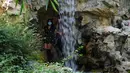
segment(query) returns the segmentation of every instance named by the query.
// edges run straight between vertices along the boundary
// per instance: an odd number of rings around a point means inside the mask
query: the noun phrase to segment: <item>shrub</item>
[[[39,54],[39,50],[41,45],[41,41],[38,34],[33,33],[33,30],[29,29],[28,28],[25,24],[21,23],[17,24],[9,24],[5,22],[1,22],[0,25],[0,70],[2,73],[7,72],[12,72],[13,70],[13,73],[20,71],[21,73],[24,69],[25,72],[29,68],[27,64],[28,60],[34,59],[35,60],[40,60],[38,56],[33,56],[34,53],[40,56]]]
[[[28,26],[21,22],[22,23],[18,23],[12,24],[11,22],[7,23],[5,19],[5,21],[0,19],[0,72],[3,73],[76,73],[71,71],[73,70],[67,67],[63,67],[63,64],[59,63],[43,63],[41,57],[44,56],[39,53],[41,53],[39,49],[41,48],[41,40],[40,35],[32,32],[34,32],[33,29],[28,29]]]

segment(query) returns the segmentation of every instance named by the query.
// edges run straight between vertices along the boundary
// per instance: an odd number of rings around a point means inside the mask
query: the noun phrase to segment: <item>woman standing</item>
[[[46,50],[47,56],[47,58],[49,62],[52,61],[53,55],[51,51],[53,47],[55,35],[55,27],[53,23],[52,19],[48,19],[47,24],[44,29],[45,31],[43,40],[44,42],[44,47],[42,47]]]

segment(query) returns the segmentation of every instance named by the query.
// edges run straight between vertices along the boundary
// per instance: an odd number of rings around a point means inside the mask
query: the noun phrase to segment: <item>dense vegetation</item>
[[[27,62],[30,58],[31,60],[31,56],[32,54],[37,52],[38,54],[38,48],[40,48],[40,41],[37,37],[36,34],[33,33],[33,30],[29,30],[27,26],[22,23],[12,24],[6,23],[5,21],[1,21],[0,26],[0,63],[1,71],[5,72],[5,71],[9,72],[10,71],[16,71],[20,70],[27,69],[26,66],[27,68]],[[36,59],[35,55],[33,56],[32,57]]]
[[[5,13],[4,14],[0,16],[0,72],[5,73],[72,73],[72,69],[71,69],[67,67],[63,67],[63,64],[61,63],[45,63],[44,57],[44,53],[39,50],[42,49],[42,40],[41,36],[37,33],[35,33],[35,29],[30,29],[28,24],[28,9],[24,17],[20,17],[23,15],[16,16],[18,15],[11,15],[11,16]],[[55,6],[55,4],[58,5],[58,4],[57,0],[52,1],[53,0],[50,0],[51,2],[51,4],[54,10],[58,12],[58,11]],[[20,10],[20,14],[22,14],[23,10],[24,10],[25,4],[24,0],[23,0],[21,6]],[[49,1],[49,0],[47,0],[46,2],[46,9],[47,9]],[[19,0],[16,0],[16,6],[18,2],[18,1]],[[26,11],[26,8],[25,9]]]
[[[11,73],[9,72],[17,73],[40,73],[44,72],[49,73],[63,73],[64,70],[67,71],[67,69],[69,69],[69,73],[71,72],[71,69],[68,68],[64,68],[64,66],[61,70],[62,64],[56,63],[44,63],[44,59],[43,58],[44,56],[40,50],[41,48],[41,40],[39,35],[35,33],[33,29],[29,29],[27,25],[23,22],[17,23],[10,23],[6,21],[8,20],[3,20],[3,18],[0,18],[0,72],[5,73]]]

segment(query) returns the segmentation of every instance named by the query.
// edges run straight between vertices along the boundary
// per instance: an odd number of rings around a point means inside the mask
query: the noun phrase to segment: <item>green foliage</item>
[[[22,1],[20,11],[20,16],[25,8],[25,5],[27,4],[24,4],[28,1],[22,0],[21,3]],[[17,6],[19,2],[19,0],[15,0],[15,4],[16,2],[15,6]]]
[[[47,10],[49,3],[50,2],[53,8],[57,13],[58,11],[57,6],[59,6],[59,4],[57,0],[45,0],[46,2],[46,10]],[[20,15],[21,15],[24,8],[26,4],[24,4],[28,1],[22,0],[22,2],[20,10]],[[15,0],[16,3],[16,7],[17,5],[19,1],[20,0]]]
[[[84,46],[82,45],[77,48],[77,52],[78,52],[84,49]],[[79,54],[78,56],[83,56],[83,54]]]
[[[46,0],[46,11],[48,9],[49,1],[50,0]]]
[[[71,71],[73,70],[67,67],[63,67],[63,65],[59,63],[45,63],[41,64],[36,62],[34,63],[33,63],[32,67],[33,65],[33,73],[74,73]]]
[[[0,19],[0,72],[5,73],[73,73],[71,69],[67,67],[63,67],[63,64],[61,63],[45,63],[41,62],[40,53],[39,49],[41,44],[41,42],[38,35],[33,33],[33,30],[29,29],[28,28],[25,24],[21,23],[17,24],[6,23],[5,21],[1,21]]]
[[[46,0],[46,10],[47,10],[49,3],[49,1],[50,1],[53,8],[57,13],[58,11],[58,10],[56,6],[59,6],[59,4],[57,0],[50,0]]]
[[[78,47],[78,50],[82,50],[84,46],[82,45]]]
[[[66,63],[64,62],[71,59],[75,56],[76,53],[78,56],[83,56],[83,54],[80,54],[79,51],[84,49],[84,46],[82,45],[80,46],[78,46],[78,47],[71,55],[67,57],[62,60],[62,63]]]
[[[20,10],[20,15],[21,15],[24,8],[24,0],[22,0],[22,2]],[[16,2],[16,4],[17,4],[17,3]]]
[[[60,5],[58,4],[57,0],[54,0],[54,2],[51,0],[51,4],[53,8],[57,12],[59,11],[57,9],[55,4]],[[55,2],[55,3],[54,3]]]
[[[36,53],[39,47],[40,49],[40,41],[36,34],[34,34],[32,30],[29,30],[27,26],[21,23],[17,24],[9,24],[5,22],[0,22],[0,71],[3,73],[13,72],[14,73],[18,73],[18,71],[28,71],[27,69],[29,68],[27,64],[28,60],[32,60],[31,59],[30,57],[35,50]],[[37,58],[32,58],[35,60],[37,60]]]
[[[130,73],[130,71],[127,72]]]
[[[16,5],[14,6],[18,6],[17,5],[19,1],[20,0],[15,0]]]
[[[59,6],[59,4],[57,0],[54,0],[55,4]]]
[[[66,67],[64,67],[62,63],[45,63],[41,64],[36,62],[35,63],[34,62],[32,66],[33,66],[32,70],[33,68],[33,72],[31,73],[82,73],[80,72],[72,72],[74,71],[70,68]]]

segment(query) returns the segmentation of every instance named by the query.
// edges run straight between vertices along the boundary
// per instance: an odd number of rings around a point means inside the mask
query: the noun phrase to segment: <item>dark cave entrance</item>
[[[43,33],[41,32],[45,30],[43,29],[46,24],[47,26],[47,20],[50,19],[57,19],[58,20],[59,16],[59,13],[54,10],[50,2],[49,2],[47,10],[46,11],[46,6],[41,7],[38,11],[37,14],[37,16],[39,24],[39,29],[41,29],[40,32]],[[53,21],[54,24],[58,24],[58,21],[56,21],[57,20]],[[58,10],[58,5],[57,8]]]
[[[46,32],[46,28],[49,28],[45,26],[48,26],[47,22],[48,24],[48,18],[50,20],[51,19],[53,24],[55,28],[55,30],[58,30],[58,24],[59,26],[58,21],[59,17],[59,13],[54,10],[50,2],[49,2],[47,10],[46,11],[46,6],[44,6],[39,9],[37,13],[38,23],[39,23],[38,26],[38,31],[42,36],[43,39],[44,39]],[[46,58],[46,61],[49,62],[59,61],[59,60],[61,57],[60,53],[61,55],[61,49],[63,49],[58,47],[61,47],[61,43],[57,43],[57,40],[55,40],[57,37],[53,37],[54,43],[51,42],[50,44],[52,45],[51,49],[45,49],[44,45],[46,44],[45,40],[43,40],[43,49],[42,47],[42,49],[45,54]],[[55,35],[56,36],[56,35],[55,31],[53,31]],[[47,41],[51,39],[46,39]],[[58,9],[58,6],[55,7]]]

